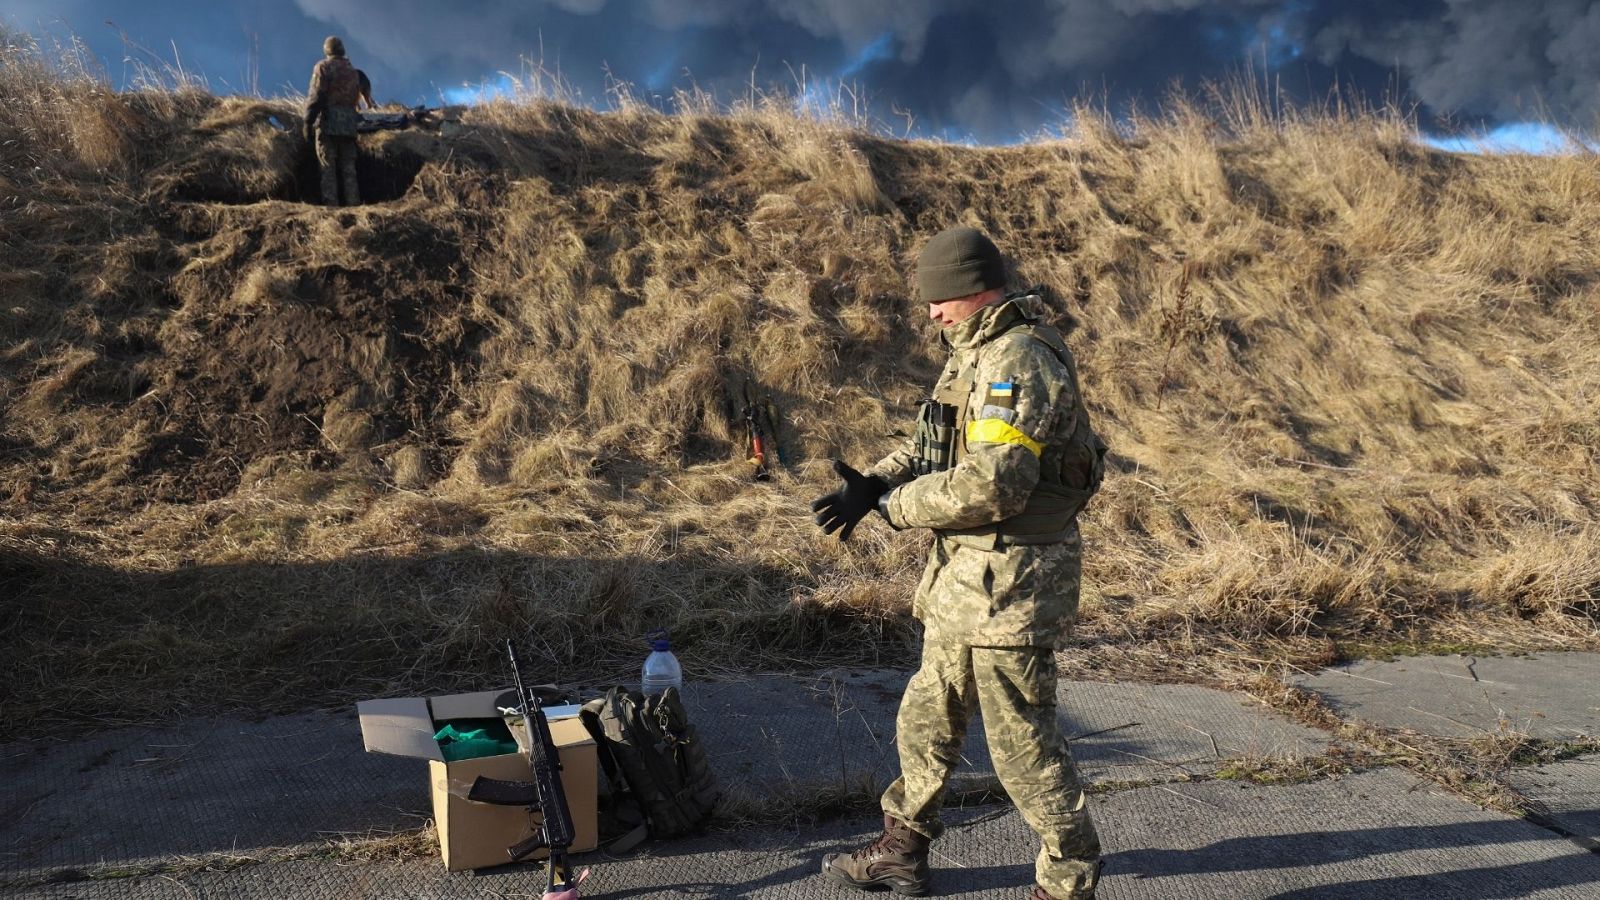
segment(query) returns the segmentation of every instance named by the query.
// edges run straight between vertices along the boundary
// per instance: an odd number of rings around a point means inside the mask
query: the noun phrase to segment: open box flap
[[[439,696],[428,699],[434,721],[440,723],[457,718],[488,718],[502,715],[494,701],[503,697],[507,698],[508,705],[514,702],[511,696],[511,690],[503,690]],[[543,707],[547,718],[552,721],[578,716],[580,704],[552,705]]]
[[[505,690],[436,696],[428,699],[428,704],[431,709],[433,721],[441,723],[454,719],[475,718],[494,718],[500,715],[494,702]]]
[[[595,743],[593,738],[577,716],[570,716],[549,721],[552,740],[558,748],[576,747]],[[521,717],[507,717],[508,726],[522,754],[529,752],[526,730],[523,726]]]
[[[443,760],[442,752],[434,736],[435,730],[427,701],[422,698],[400,698],[362,701],[356,705],[366,750],[406,757],[436,760]]]

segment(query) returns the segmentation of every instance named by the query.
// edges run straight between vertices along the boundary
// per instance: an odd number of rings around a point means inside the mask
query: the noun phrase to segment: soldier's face
[[[975,294],[928,304],[930,319],[939,323],[942,328],[948,328],[963,321],[1002,296],[1003,292],[996,289]]]

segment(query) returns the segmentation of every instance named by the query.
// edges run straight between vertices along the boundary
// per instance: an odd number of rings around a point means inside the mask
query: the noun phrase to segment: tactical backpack
[[[707,820],[721,795],[695,728],[688,720],[676,687],[650,697],[615,686],[603,697],[584,704],[579,717],[596,742],[599,759],[612,790],[610,816],[622,827],[637,826],[613,845],[614,850],[628,850],[645,837],[666,838],[692,833]]]

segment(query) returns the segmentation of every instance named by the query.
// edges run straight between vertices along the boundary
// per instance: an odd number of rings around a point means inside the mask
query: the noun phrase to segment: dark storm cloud
[[[1600,52],[1600,4],[1586,0],[1441,0],[1395,3],[1362,0],[1348,3],[1321,3],[1308,10],[1301,33],[1319,60],[1331,64],[1352,56],[1397,70],[1412,93],[1435,110],[1514,120],[1538,113],[1542,102],[1558,120],[1591,127],[1600,108]]]
[[[62,15],[93,38],[100,19],[113,18],[145,45],[166,49],[169,39],[216,80],[239,87],[251,34],[257,37],[263,88],[300,87],[325,32],[344,34],[354,60],[375,77],[380,98],[437,103],[442,89],[519,72],[526,58],[538,58],[592,100],[604,96],[607,73],[645,96],[694,83],[732,98],[751,83],[803,93],[812,78],[852,81],[866,90],[879,117],[897,123],[891,108],[908,110],[920,132],[1006,141],[1062,122],[1066,101],[1087,94],[1103,96],[1116,108],[1136,99],[1148,108],[1176,80],[1188,86],[1250,67],[1298,97],[1318,99],[1336,84],[1378,100],[1395,95],[1422,103],[1424,114],[1499,121],[1546,114],[1565,124],[1592,125],[1600,106],[1600,5],[1582,0],[856,0],[462,0],[446,5],[426,0],[223,0],[204,6],[165,0],[130,5],[106,0],[0,0],[0,12],[26,26],[46,15]]]

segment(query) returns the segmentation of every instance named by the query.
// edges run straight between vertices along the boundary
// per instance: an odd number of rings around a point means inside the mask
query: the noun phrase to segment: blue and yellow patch
[[[989,384],[985,404],[1010,409],[1015,407],[1015,387],[1013,381],[993,382]]]

